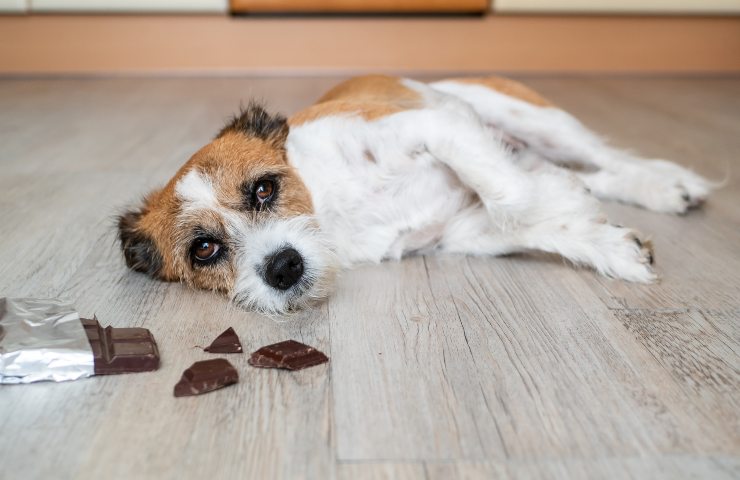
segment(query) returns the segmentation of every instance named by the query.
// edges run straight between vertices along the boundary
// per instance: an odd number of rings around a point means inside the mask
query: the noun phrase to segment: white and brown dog
[[[602,274],[636,282],[653,282],[651,245],[635,231],[608,223],[596,198],[626,202],[656,211],[680,214],[706,199],[712,184],[692,172],[667,161],[642,159],[611,147],[575,119],[523,85],[503,78],[473,78],[446,80],[429,84],[382,76],[366,76],[345,81],[290,119],[267,114],[260,106],[251,105],[219,132],[217,138],[193,155],[164,188],[147,196],[143,207],[119,217],[120,242],[128,267],[164,280],[185,282],[195,287],[226,293],[241,306],[275,314],[296,310],[326,296],[338,269],[418,253],[441,252],[481,255],[497,255],[530,250],[556,253],[575,263],[590,266]]]

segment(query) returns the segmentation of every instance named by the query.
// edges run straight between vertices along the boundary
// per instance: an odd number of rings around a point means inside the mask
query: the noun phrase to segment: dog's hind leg
[[[576,264],[591,267],[603,275],[641,283],[649,283],[658,279],[652,268],[654,255],[651,242],[643,237],[639,232],[624,227],[607,224],[604,217],[591,215],[586,207],[580,214],[574,211],[566,215],[558,214],[549,218],[542,214],[538,219],[521,219],[504,226],[494,222],[486,208],[478,205],[462,211],[447,224],[438,247],[443,252],[479,255],[502,255],[520,252],[541,251],[558,254]],[[541,205],[532,209],[541,213],[548,210]]]
[[[650,266],[652,255],[649,244],[637,232],[608,224],[597,200],[587,192],[582,183],[570,173],[557,169],[526,171],[516,164],[511,152],[500,143],[491,138],[474,113],[465,108],[450,105],[436,110],[416,110],[403,112],[379,121],[386,138],[394,135],[408,151],[423,149],[451,169],[463,184],[477,194],[482,204],[475,210],[461,212],[447,227],[441,242],[442,250],[493,255],[528,250],[538,250],[560,254],[575,263],[589,265],[603,274],[637,282],[650,282],[656,278]]]
[[[519,148],[559,166],[571,169],[598,198],[632,204],[655,211],[671,213],[682,213],[704,201],[713,187],[712,183],[689,170],[674,163],[663,160],[648,160],[610,146],[600,137],[588,129],[573,116],[551,104],[523,85],[507,80],[503,89],[491,79],[478,79],[478,81],[452,80],[430,84],[433,89],[456,97],[468,103],[490,128],[516,140]]]

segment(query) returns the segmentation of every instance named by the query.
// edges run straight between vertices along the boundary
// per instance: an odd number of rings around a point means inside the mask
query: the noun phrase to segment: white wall
[[[223,13],[228,11],[228,0],[29,0],[31,11],[48,12],[112,12],[131,13],[140,12],[144,13],[161,12],[183,12],[206,13]],[[7,0],[0,0],[2,2]]]
[[[28,7],[27,0],[0,0],[0,13],[25,13]]]
[[[733,13],[740,13],[740,0],[493,0],[493,10],[503,12],[530,12],[587,13],[591,12],[598,13]]]

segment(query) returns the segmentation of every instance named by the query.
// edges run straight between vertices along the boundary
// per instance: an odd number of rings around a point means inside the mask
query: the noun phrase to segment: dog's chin
[[[232,301],[242,309],[253,311],[269,316],[280,316],[294,314],[306,309],[314,308],[327,299],[333,289],[336,273],[335,268],[325,272],[319,277],[311,275],[306,275],[294,286],[284,291],[278,290],[268,286],[261,282],[253,288],[245,288],[231,293]]]
[[[240,292],[233,296],[232,301],[239,307],[244,310],[260,313],[269,316],[280,316],[291,315],[310,307],[310,302],[304,299],[305,296],[300,294],[296,295],[282,295],[285,297],[277,301],[273,299],[267,303],[259,299],[254,297],[247,292]]]
[[[318,295],[310,291],[304,292],[299,291],[288,293],[282,292],[278,294],[279,298],[272,298],[267,301],[262,300],[252,295],[248,292],[240,292],[233,296],[232,301],[239,307],[245,310],[257,312],[269,316],[282,316],[295,314],[303,310],[317,306],[326,299],[328,295]]]

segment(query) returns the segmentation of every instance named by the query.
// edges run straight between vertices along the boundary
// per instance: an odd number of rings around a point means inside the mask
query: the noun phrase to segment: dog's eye
[[[246,210],[259,211],[265,210],[269,207],[277,200],[280,188],[279,176],[274,174],[269,174],[252,181],[245,182],[241,187],[243,197],[243,205]]]
[[[267,200],[272,196],[274,188],[274,182],[270,180],[263,180],[258,183],[256,187],[255,194],[258,199],[259,200],[263,201]]]
[[[200,238],[194,242],[191,248],[191,254],[195,262],[201,264],[209,264],[216,260],[220,254],[222,248],[220,243],[208,238]]]
[[[255,183],[253,191],[253,197],[254,199],[253,204],[256,210],[262,210],[268,203],[272,201],[277,189],[277,186],[274,180],[270,179],[261,179]]]

